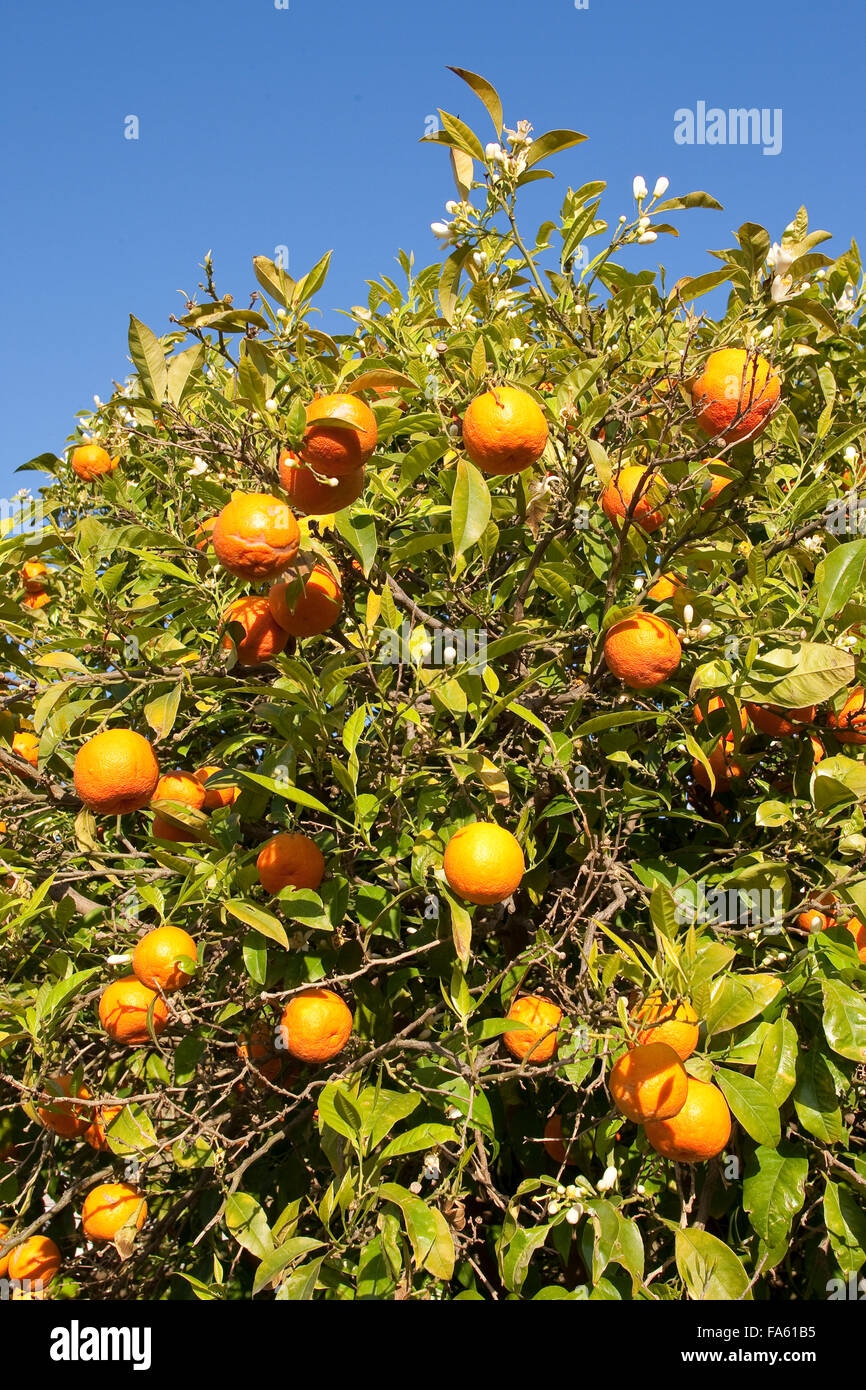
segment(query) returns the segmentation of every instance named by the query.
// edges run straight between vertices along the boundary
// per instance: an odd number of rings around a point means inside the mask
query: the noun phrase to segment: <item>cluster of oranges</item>
[[[33,559],[25,562],[21,571],[21,581],[25,594],[22,602],[24,607],[36,611],[46,606],[50,601],[50,596],[47,590],[45,580],[49,573],[48,567],[40,560]]]
[[[147,1216],[147,1203],[137,1188],[124,1182],[98,1184],[89,1191],[82,1206],[80,1222],[83,1235],[97,1245],[119,1240],[124,1233],[141,1230]],[[60,1271],[62,1260],[60,1249],[51,1238],[43,1235],[33,1235],[20,1242],[6,1255],[0,1255],[0,1277],[13,1281],[12,1298],[42,1297]],[[0,1245],[8,1233],[8,1227],[0,1222]]]

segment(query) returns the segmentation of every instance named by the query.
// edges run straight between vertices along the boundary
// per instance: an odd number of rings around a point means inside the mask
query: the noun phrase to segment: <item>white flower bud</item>
[[[501,163],[504,159],[504,153],[500,144],[492,142],[486,145],[485,150],[485,156],[488,161],[494,163]]]
[[[706,637],[712,632],[712,624],[705,619],[701,624],[698,631],[701,637]]]
[[[638,226],[641,231],[645,230],[650,227],[651,223],[650,216],[644,215],[639,220]]]
[[[566,1213],[566,1220],[568,1224],[576,1225],[580,1219],[580,1210],[572,1206]]]
[[[657,238],[657,232],[650,230],[642,232],[638,239],[638,244],[652,244]]]
[[[287,317],[287,310],[281,307],[276,310],[276,315],[277,319],[281,320],[285,320]]]
[[[846,462],[853,463],[857,461],[858,457],[858,451],[854,446],[850,445],[845,448],[843,455]]]
[[[560,1204],[555,1201],[551,1201],[548,1205],[547,1211],[549,1216],[554,1216],[560,1211]]]
[[[620,215],[618,220],[620,224],[624,224],[627,220],[626,216],[624,215]]]
[[[515,351],[520,351],[523,346],[522,339],[515,337],[510,342],[510,350]]]
[[[596,1191],[603,1192],[611,1190],[616,1184],[618,1177],[617,1169],[613,1166],[608,1166],[605,1171],[602,1177],[596,1185]]]
[[[459,211],[460,204],[453,200],[446,201],[445,208],[446,212],[453,216]]]
[[[268,413],[275,414],[278,409],[278,405],[275,399],[269,398],[265,403],[265,409]]]
[[[453,664],[457,658],[457,652],[455,648],[451,646],[449,646],[443,649],[443,661],[447,664]]]
[[[683,617],[686,624],[691,626],[694,616],[694,610],[692,604],[686,604],[683,611]]]
[[[450,224],[439,221],[430,224],[430,228],[434,235],[440,240],[447,241],[451,240],[452,233]]]
[[[640,201],[646,198],[647,194],[647,186],[642,176],[636,176],[633,181],[633,194],[635,199]]]
[[[657,179],[653,192],[654,200],[663,197],[669,186],[669,178],[662,176]]]

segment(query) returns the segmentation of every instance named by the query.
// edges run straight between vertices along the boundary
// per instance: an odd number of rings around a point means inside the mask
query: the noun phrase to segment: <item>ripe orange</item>
[[[544,1131],[544,1147],[551,1160],[558,1165],[573,1165],[577,1160],[576,1146],[572,1144],[566,1145],[564,1141],[562,1118],[558,1113],[554,1113],[546,1123]]]
[[[132,1046],[138,1046],[151,1042],[147,1026],[148,1011],[153,1005],[153,1033],[158,1037],[166,1027],[169,1017],[167,1007],[159,995],[141,983],[134,974],[111,983],[104,991],[99,1002],[99,1019],[104,1030],[113,1041]]]
[[[316,890],[324,877],[325,861],[321,851],[315,841],[300,833],[281,832],[265,842],[258,855],[256,865],[260,881],[268,893],[275,894],[285,887]]]
[[[203,786],[205,792],[203,804],[203,810],[212,810],[231,805],[240,796],[241,788],[237,784],[208,788],[207,782],[210,777],[222,772],[222,768],[215,766],[206,766],[197,770],[194,774],[195,779]]]
[[[178,964],[181,957],[197,961],[197,947],[192,937],[182,929],[168,925],[152,930],[139,940],[133,953],[132,964],[133,971],[138,980],[150,990],[162,989],[163,993],[171,993],[183,987],[193,977]]]
[[[819,906],[802,911],[796,918],[797,926],[803,931],[807,932],[824,930],[836,925],[835,908],[839,902],[836,895],[829,891],[810,895]]]
[[[676,1115],[685,1103],[688,1092],[688,1077],[681,1060],[672,1047],[662,1042],[652,1042],[626,1051],[613,1066],[609,1079],[610,1096],[619,1112],[635,1123],[666,1119]]]
[[[740,349],[725,349],[711,353],[701,373],[691,384],[692,403],[701,429],[711,437],[721,436],[729,443],[757,437],[767,425],[779,402],[781,387],[780,379],[763,356]]]
[[[93,444],[76,447],[72,453],[70,462],[73,472],[81,479],[85,481],[91,481],[100,476],[113,472],[118,466],[118,457],[112,458],[103,447]]]
[[[662,1156],[679,1162],[694,1163],[709,1159],[722,1152],[730,1137],[731,1119],[729,1108],[721,1091],[715,1086],[689,1076],[686,1100],[682,1108],[673,1117],[648,1122],[645,1127],[646,1136],[653,1149]]]
[[[322,481],[290,451],[283,450],[279,459],[279,475],[282,485],[288,494],[291,504],[296,511],[313,516],[333,514],[348,506],[360,497],[364,490],[366,478],[363,466],[337,477]]]
[[[266,664],[283,651],[288,640],[288,634],[275,622],[266,596],[249,595],[236,600],[226,609],[222,619],[224,625],[234,621],[242,626],[245,635],[237,642],[237,661],[239,666],[255,667]],[[233,641],[227,632],[221,643],[224,649],[231,650]]]
[[[642,1025],[636,1037],[636,1045],[641,1046],[658,1043],[663,1043],[672,1049],[682,1061],[687,1060],[697,1048],[699,1036],[699,1024],[698,1017],[690,1002],[681,999],[665,1003],[659,990],[652,992],[632,1014],[632,1020]]]
[[[756,729],[772,737],[784,737],[794,735],[804,725],[814,721],[816,713],[816,705],[789,710],[784,710],[775,705],[763,706],[747,701],[745,707]]]
[[[731,747],[719,743],[707,757],[713,771],[715,782],[715,791],[726,790],[731,782],[747,776],[745,767],[731,756]],[[696,759],[692,763],[692,775],[696,783],[706,791],[710,793],[710,778],[705,766]]]
[[[257,580],[273,578],[286,570],[296,558],[300,541],[300,533],[297,522],[285,502],[269,494],[236,492],[217,517],[211,533],[215,554],[221,566],[237,577]]]
[[[51,600],[51,596],[44,590],[40,590],[26,595],[22,601],[22,605],[32,610],[38,610],[47,605]]]
[[[114,1240],[122,1227],[129,1226],[134,1222],[136,1230],[141,1230],[147,1216],[147,1203],[139,1191],[128,1183],[104,1183],[93,1188],[87,1195],[82,1208],[81,1219],[82,1229],[86,1237],[95,1242],[109,1242]]]
[[[278,624],[291,636],[302,638],[321,634],[334,625],[339,618],[342,607],[342,591],[339,583],[323,564],[316,563],[303,586],[294,581],[276,583],[270,590],[268,599],[272,615]]]
[[[364,466],[375,450],[378,436],[376,419],[369,406],[356,395],[349,393],[322,394],[306,406],[307,425],[301,450],[302,459],[312,469],[323,476],[340,477],[355,473]],[[334,424],[334,420],[345,421],[346,425]]]
[[[29,560],[24,563],[21,572],[21,578],[22,584],[26,591],[38,594],[44,592],[44,586],[41,581],[42,576],[48,573],[47,566],[40,560]]]
[[[50,1238],[34,1234],[13,1249],[8,1258],[8,1276],[9,1280],[34,1282],[39,1281],[45,1286],[49,1285],[55,1277],[61,1265],[61,1255],[58,1247]]]
[[[12,742],[13,752],[33,766],[37,768],[38,762],[39,736],[31,732],[23,731],[14,734]]]
[[[75,1106],[70,1100],[50,1099],[37,1109],[37,1114],[43,1126],[63,1138],[71,1138],[83,1134],[90,1122],[92,1111],[87,1107]],[[72,1077],[66,1073],[47,1078],[44,1089],[51,1097],[62,1095],[69,1097],[72,1093]],[[80,1098],[89,1098],[91,1094],[88,1088],[81,1084],[75,1094]]]
[[[8,1265],[11,1253],[4,1255],[0,1255],[0,1279],[6,1278],[8,1270]],[[6,1224],[0,1222],[0,1245],[4,1242],[8,1234],[9,1228]]]
[[[140,735],[128,729],[108,729],[92,737],[78,750],[74,765],[74,781],[76,790],[83,803],[96,814],[121,814],[142,808],[150,802],[159,780],[159,767],[150,743]]]
[[[489,905],[504,902],[518,890],[525,871],[525,862],[523,852],[517,840],[509,831],[492,822],[474,822],[456,831],[449,840],[444,854],[443,869],[449,885],[457,895],[474,904]]]
[[[551,1060],[557,1048],[557,1030],[562,1017],[562,1011],[556,1004],[543,996],[525,995],[513,1001],[506,1017],[524,1024],[522,1028],[509,1031],[503,1034],[503,1040],[507,1049],[517,1059],[539,1064]]]
[[[724,707],[724,700],[720,697],[712,697],[709,701],[707,707],[709,715]],[[734,747],[734,736],[726,716],[726,726],[727,730],[724,734],[724,742],[727,748]],[[704,717],[699,703],[695,702],[693,711],[695,724],[699,724],[703,722]],[[745,708],[741,708],[739,714],[742,733],[746,731],[748,720]]]
[[[701,510],[705,511],[715,507],[716,503],[724,492],[732,486],[734,480],[722,474],[712,471],[712,463],[719,463],[723,461],[714,459],[709,462],[710,474],[710,484],[701,503]]]
[[[157,803],[162,801],[178,803],[198,811],[204,807],[205,792],[201,783],[191,774],[181,771],[174,771],[160,776],[152,800]],[[173,824],[166,816],[161,815],[157,812],[154,816],[152,824],[152,832],[155,837],[174,842],[193,842],[197,837],[195,829],[191,827],[182,828]]]
[[[653,688],[667,680],[679,666],[682,654],[682,648],[674,630],[657,616],[642,612],[613,623],[606,635],[604,645],[605,660],[611,673],[631,688],[642,690]]]
[[[280,1026],[280,1033],[285,1050],[300,1060],[309,1063],[328,1061],[339,1054],[345,1046],[353,1028],[353,1014],[346,1004],[335,992],[322,988],[308,988],[291,998],[283,1011]]]
[[[640,486],[640,496],[632,512],[632,520],[648,533],[652,533],[662,525],[665,519],[663,512],[656,510],[647,495],[650,490],[663,482],[659,474],[648,475],[645,467],[633,464],[624,466],[612,478],[601,494],[601,504],[606,517],[617,528],[631,506],[636,493]]]
[[[98,1151],[107,1151],[109,1147],[107,1137],[108,1130],[123,1108],[119,1106],[100,1106],[97,1110],[95,1116],[84,1132],[83,1137],[92,1148]]]
[[[681,582],[673,573],[665,573],[647,590],[647,596],[658,603],[672,598],[677,589],[683,587]]]
[[[548,425],[542,409],[531,396],[517,388],[501,386],[472,399],[462,421],[463,445],[470,459],[482,471],[493,476],[506,475],[519,472],[535,463],[544,452],[548,438]]]
[[[866,743],[866,691],[863,686],[856,686],[852,690],[838,715],[831,712],[828,718],[828,724],[834,730],[839,741],[843,743],[860,744]]]

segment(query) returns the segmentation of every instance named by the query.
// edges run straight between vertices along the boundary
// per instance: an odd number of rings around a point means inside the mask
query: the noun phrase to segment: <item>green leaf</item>
[[[151,700],[144,708],[144,714],[149,726],[155,735],[155,742],[159,742],[171,732],[176,719],[183,687],[180,681],[174,687],[163,695]]]
[[[253,1286],[253,1295],[257,1294],[274,1282],[279,1275],[289,1266],[313,1250],[322,1248],[324,1242],[310,1238],[297,1236],[289,1239],[264,1255],[257,1270]]]
[[[241,1246],[260,1260],[264,1259],[271,1253],[273,1246],[272,1238],[265,1212],[253,1196],[243,1192],[235,1192],[226,1199],[225,1208],[225,1220],[228,1229]]]
[[[246,925],[254,928],[257,932],[287,949],[289,945],[285,930],[278,918],[254,904],[240,899],[229,899],[223,905],[226,912]]]
[[[780,1143],[781,1131],[779,1112],[771,1097],[761,1084],[752,1078],[724,1068],[717,1068],[716,1079],[734,1115],[749,1135],[760,1145],[773,1149]]]
[[[823,1025],[825,1036],[832,1049],[840,1055],[855,1062],[866,1063],[866,1012],[863,995],[840,980],[830,979],[822,982],[824,1008]]]
[[[808,1050],[801,1047],[797,1061],[797,1083],[794,1093],[794,1104],[797,1115],[804,1128],[822,1143],[833,1144],[840,1142],[844,1136],[841,1112],[836,1095],[833,1078],[825,1058],[813,1041]]]
[[[782,988],[782,981],[766,972],[748,975],[727,975],[715,981],[711,989],[709,1005],[706,1018],[707,1034],[711,1036],[734,1029],[756,1017],[770,1004]]]
[[[755,1081],[762,1085],[777,1106],[781,1106],[793,1090],[796,1080],[796,1062],[798,1050],[798,1039],[795,1027],[786,1016],[781,1016],[769,1025],[763,1041],[754,1074]]]
[[[837,1185],[827,1178],[823,1206],[825,1223],[833,1251],[840,1268],[845,1275],[856,1274],[861,1270],[866,1259],[866,1215],[849,1189],[842,1185]]]
[[[453,1240],[447,1224],[438,1209],[430,1207],[420,1198],[414,1196],[398,1184],[388,1183],[379,1187],[379,1195],[383,1200],[393,1202],[402,1212],[406,1231],[412,1246],[415,1264],[419,1268],[426,1268],[434,1277],[449,1281],[453,1273],[455,1254]]]
[[[369,575],[378,547],[378,542],[374,517],[370,512],[345,509],[337,513],[335,523],[337,531],[352,549],[362,564],[365,576]]]
[[[573,130],[563,129],[556,129],[545,133],[534,139],[527,152],[525,166],[528,169],[552,155],[574,146],[586,140],[586,136]]]
[[[136,368],[145,394],[158,404],[162,402],[165,396],[168,381],[164,350],[159,340],[146,325],[131,314],[128,339],[130,355]]]
[[[268,295],[284,308],[289,308],[295,287],[295,281],[290,277],[285,269],[277,266],[275,262],[264,256],[254,256],[253,261],[254,273],[259,283]]]
[[[752,1299],[748,1275],[740,1259],[730,1247],[708,1232],[694,1228],[676,1229],[675,1244],[675,1257],[677,1269],[691,1299],[699,1301],[735,1301]]]
[[[433,1123],[425,1123],[397,1136],[389,1142],[378,1157],[380,1162],[384,1163],[393,1158],[433,1148],[439,1145],[458,1142],[459,1136],[453,1126]]]
[[[503,114],[501,101],[495,88],[484,78],[470,71],[449,65],[449,69],[467,83],[484,104],[490,116],[495,128],[497,137],[501,136],[503,125]]]
[[[817,567],[815,575],[818,599],[818,616],[822,621],[831,615],[838,613],[853,596],[861,583],[866,557],[866,539],[858,539],[840,545],[823,558]]]
[[[475,544],[484,532],[491,516],[491,499],[487,483],[479,470],[464,457],[460,457],[457,464],[456,479],[451,501],[451,524],[455,558],[463,554]]]
[[[794,1215],[802,1209],[809,1169],[809,1161],[806,1151],[786,1143],[778,1148],[758,1146],[748,1158],[743,1187],[743,1203],[755,1231],[770,1246],[776,1245],[788,1235]]]

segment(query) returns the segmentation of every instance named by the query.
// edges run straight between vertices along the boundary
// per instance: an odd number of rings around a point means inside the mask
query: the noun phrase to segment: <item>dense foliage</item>
[[[865,672],[866,552],[857,510],[866,379],[857,245],[831,260],[801,208],[775,248],[766,229],[747,222],[712,273],[667,284],[663,271],[629,269],[635,248],[675,229],[665,220],[717,205],[708,194],[637,194],[633,216],[608,228],[601,181],[566,191],[560,213],[531,236],[517,228],[516,195],[577,132],[504,131],[494,89],[466,73],[495,125],[491,146],[446,112],[430,142],[449,146],[458,199],[440,225],[444,262],[420,269],[401,252],[399,281],[384,276],[334,335],[317,328],[313,305],[328,259],[298,281],[262,256],[249,309],[220,294],[209,258],[200,295],[161,338],[131,319],[132,376],[80,420],[72,444],[91,437],[120,458],[115,473],[81,483],[64,458],[40,454],[42,526],[7,525],[0,545],[3,741],[0,1218],[17,1232],[50,1234],[65,1257],[53,1297],[487,1299],[823,1298],[866,1259],[865,968],[843,919],[866,913],[866,772],[859,746],[839,743],[827,720]],[[361,499],[335,516],[300,521],[304,554],[332,556],[343,576],[344,616],[325,636],[292,642],[270,667],[242,669],[222,644],[224,609],[250,586],[219,569],[196,530],[238,491],[279,492],[278,453],[302,445],[305,407],[317,391],[358,391],[374,407],[380,438]],[[736,1122],[725,1156],[690,1168],[664,1161],[611,1105],[604,1080],[629,1031],[629,996],[657,988],[692,1001],[703,1028],[687,1070],[722,1087]],[[218,764],[243,795],[208,816],[193,844],[155,842],[148,812],[97,819],[76,798],[70,771],[79,745],[106,725],[148,735],[164,770]],[[171,1000],[172,1024],[155,1045],[124,1049],[105,1038],[95,1005],[143,929],[168,922],[188,930],[201,951],[196,978]],[[758,346],[782,378],[782,403],[760,438],[726,446],[698,429],[688,385],[714,348]],[[351,1003],[355,1028],[347,1050],[327,1066],[288,1065],[259,1077],[238,1048],[258,1024],[269,1034],[292,991],[321,980]],[[460,419],[473,396],[507,381],[543,404],[551,431],[542,464],[517,476],[486,479],[461,450]],[[472,908],[447,889],[440,864],[450,833],[469,820],[497,820],[521,841],[529,868],[512,903]],[[639,605],[684,633],[684,660],[669,683],[642,695],[605,670],[605,628]],[[59,1070],[84,1079],[94,1101],[124,1105],[103,1153],[40,1126],[33,1096]],[[79,1235],[80,1206],[93,1183],[127,1175],[147,1194],[149,1218],[133,1244],[94,1248]],[[313,836],[328,866],[321,890],[264,895],[254,868],[259,846],[276,828]],[[521,1064],[502,1047],[505,1013],[518,990],[554,998],[568,1021],[551,1062]],[[658,469],[664,525],[649,537],[636,522],[613,527],[599,507],[599,489],[626,463]],[[743,702],[819,710],[810,724],[776,740],[737,719]],[[840,900],[840,925],[811,934],[796,923],[805,903],[829,888]],[[717,786],[709,757],[729,719],[739,775]],[[19,572],[30,558],[47,564],[45,606],[27,608]],[[554,1111],[573,1140],[568,1167],[553,1160],[541,1137]],[[38,734],[38,768],[11,752],[21,728]],[[706,508],[710,458],[732,485]],[[660,603],[645,591],[672,571],[681,583]],[[716,695],[725,707],[696,724],[692,706]],[[698,313],[698,300],[715,291],[720,317]]]

